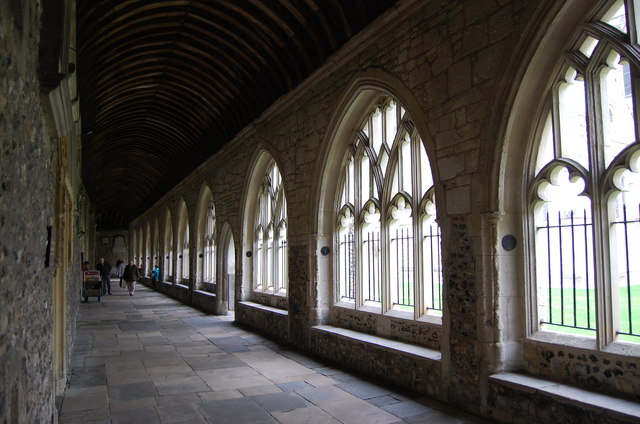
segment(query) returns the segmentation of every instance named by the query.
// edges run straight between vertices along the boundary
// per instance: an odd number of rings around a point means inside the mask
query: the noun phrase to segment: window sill
[[[334,308],[335,307],[348,310],[355,310],[364,313],[368,313],[383,316],[380,306],[364,305],[357,308],[354,302],[349,302],[341,301],[334,304]]]
[[[640,357],[640,344],[635,343],[631,342],[621,341],[614,341],[603,349],[603,352],[624,356]]]
[[[428,324],[442,326],[442,318],[441,316],[425,314],[417,319],[414,318],[413,312],[393,310],[384,314],[380,313],[382,308],[366,305],[356,309],[355,303],[351,302],[340,301],[334,304],[333,307],[352,311],[356,310],[360,312],[375,314],[382,316],[386,316],[397,319],[401,319],[409,321],[414,321]]]
[[[620,341],[615,341],[606,346],[602,349],[598,349],[596,339],[585,336],[566,334],[540,330],[528,338],[529,341],[538,342],[596,351],[630,357],[640,357],[640,345],[632,342]]]
[[[386,315],[395,318],[403,319],[408,320],[415,320],[413,311],[409,311],[395,310],[391,310],[384,314]]]
[[[268,290],[264,291],[258,288],[252,290],[252,292],[256,294],[263,295],[275,296],[284,298],[288,297],[286,291],[273,292],[272,290]]]
[[[245,306],[249,308],[261,310],[267,312],[274,313],[280,315],[287,316],[289,311],[281,309],[261,304],[249,301],[243,301],[238,303],[241,305]]]
[[[210,297],[216,297],[216,294],[208,291],[200,290],[196,290],[193,292],[199,295]]]
[[[364,305],[359,308],[356,309],[358,310],[367,313],[379,314],[380,316],[381,312],[381,306]]]
[[[338,307],[343,309],[354,310],[356,309],[355,304],[354,302],[339,301],[333,306]]]
[[[531,341],[547,343],[557,345],[563,345],[583,349],[596,350],[597,347],[595,338],[584,336],[560,333],[550,331],[540,330],[528,337]]]
[[[420,317],[419,317],[417,321],[422,322],[429,324],[437,325],[441,326],[442,324],[442,316],[438,315],[435,315],[425,314]]]

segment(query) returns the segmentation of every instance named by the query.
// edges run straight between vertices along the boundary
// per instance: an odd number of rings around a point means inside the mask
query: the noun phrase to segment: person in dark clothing
[[[119,278],[119,285],[120,287],[124,287],[123,284],[123,276],[124,270],[127,264],[123,261],[122,260],[118,260],[119,263],[117,263],[117,272],[116,270],[117,275]]]
[[[126,266],[123,273],[123,279],[125,280],[130,296],[134,296],[133,295],[135,291],[135,286],[136,282],[140,277],[139,271],[133,261],[129,261],[129,265]]]
[[[102,295],[108,294],[111,295],[110,279],[111,265],[107,262],[101,257],[98,264],[97,263],[96,268],[100,273],[102,284]]]

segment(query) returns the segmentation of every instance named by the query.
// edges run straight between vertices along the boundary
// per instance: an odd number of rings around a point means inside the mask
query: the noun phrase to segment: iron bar
[[[624,231],[625,253],[626,277],[627,301],[629,333],[633,334],[632,323],[631,293],[630,272],[629,257],[628,228],[627,213],[626,208],[626,204],[623,204],[623,227]]]
[[[573,248],[571,249],[572,263],[572,282],[573,290],[572,288],[573,302],[573,320],[574,326],[577,326],[577,303],[576,298],[577,294],[576,289],[576,276],[575,249]],[[571,244],[570,246],[575,247],[575,239],[574,212],[572,209],[570,212]]]
[[[590,305],[589,282],[589,266],[588,262],[589,258],[588,239],[587,224],[587,213],[586,208],[583,212],[583,218],[585,255],[585,263],[586,285],[586,290],[587,312],[587,327],[591,328],[591,316]]]
[[[547,209],[546,214],[546,221],[547,227],[546,231],[547,237],[547,250],[548,278],[548,287],[549,309],[549,321],[553,323],[553,311],[552,304],[553,306],[552,287],[552,281],[551,258],[551,242],[550,235],[551,231],[550,222],[550,215]]]
[[[561,324],[564,325],[564,283],[563,279],[564,271],[563,245],[562,243],[563,239],[562,234],[562,222],[561,213],[559,210],[558,215],[558,222],[559,246],[560,268],[560,312],[560,316]]]

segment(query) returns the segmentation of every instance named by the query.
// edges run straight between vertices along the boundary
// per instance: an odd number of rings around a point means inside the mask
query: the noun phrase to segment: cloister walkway
[[[447,424],[478,423],[483,422],[451,412],[447,413],[416,395],[400,391],[396,388],[368,381],[301,353],[289,347],[274,343],[260,335],[234,325],[232,316],[216,316],[208,315],[140,285],[132,298],[115,280],[112,284],[113,295],[104,297],[100,303],[95,297],[80,306],[76,344],[73,355],[71,377],[61,402],[59,420],[60,424],[93,423],[131,424],[176,423],[410,423]]]

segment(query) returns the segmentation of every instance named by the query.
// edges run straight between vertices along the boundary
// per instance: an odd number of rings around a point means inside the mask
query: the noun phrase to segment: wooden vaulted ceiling
[[[98,228],[123,228],[225,144],[278,98],[295,87],[320,66],[347,41],[394,4],[393,0],[78,0],[78,76],[83,135],[83,176],[95,211]]]

